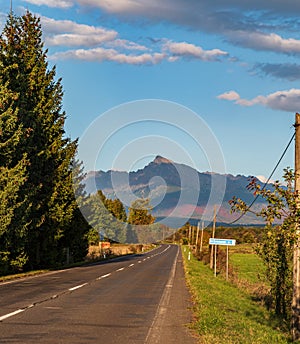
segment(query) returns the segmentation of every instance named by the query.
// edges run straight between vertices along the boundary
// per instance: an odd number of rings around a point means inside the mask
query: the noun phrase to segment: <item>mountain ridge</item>
[[[153,160],[143,168],[133,171],[93,171],[88,173],[85,180],[86,188],[87,193],[93,193],[101,189],[107,197],[114,198],[119,198],[124,204],[128,208],[133,197],[150,197],[153,208],[153,216],[165,219],[178,218],[187,220],[202,220],[210,222],[212,218],[215,204],[219,208],[217,216],[217,221],[221,223],[228,223],[236,219],[240,214],[231,214],[228,202],[234,196],[243,199],[248,205],[253,201],[254,196],[247,188],[251,176],[224,174],[213,172],[200,172],[190,166],[172,161],[162,156],[158,155]],[[255,224],[263,224],[254,214],[246,214],[239,223],[244,225]],[[263,199],[258,198],[252,210],[259,210],[264,203]],[[215,191],[211,195],[211,189]]]

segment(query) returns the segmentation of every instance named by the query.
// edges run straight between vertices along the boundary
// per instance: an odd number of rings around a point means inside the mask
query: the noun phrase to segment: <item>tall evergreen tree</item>
[[[64,185],[62,189],[67,191],[66,196],[66,200],[69,200],[68,206],[69,212],[68,221],[65,223],[63,236],[60,241],[61,248],[66,248],[68,253],[70,254],[70,261],[79,261],[83,259],[88,252],[88,233],[91,228],[84,217],[81,212],[82,207],[87,207],[87,197],[85,193],[85,187],[83,183],[84,176],[82,165],[83,164],[75,160],[72,163],[72,175],[69,174],[65,181],[69,183],[69,186]],[[78,205],[78,204],[80,205],[80,210]]]
[[[7,83],[2,83],[1,72],[0,73],[0,272],[7,273],[11,271],[16,271],[22,268],[28,259],[24,247],[24,240],[26,237],[26,230],[27,224],[25,215],[30,207],[26,199],[20,198],[20,189],[26,180],[26,154],[24,154],[20,160],[15,161],[11,158],[15,155],[19,143],[22,139],[22,133],[21,126],[17,124],[17,109],[13,110],[12,105],[18,95],[8,90]],[[0,64],[0,71],[4,70]]]
[[[55,67],[49,70],[47,60],[47,50],[44,50],[42,39],[42,32],[39,18],[27,11],[22,17],[16,17],[11,14],[8,19],[0,38],[0,73],[1,81],[12,94],[16,95],[10,111],[17,114],[16,126],[21,130],[21,139],[16,143],[17,148],[12,156],[12,166],[18,166],[19,161],[26,157],[26,178],[19,191],[21,199],[26,199],[30,206],[26,238],[24,238],[26,252],[29,264],[32,267],[55,265],[62,260],[62,243],[66,244],[64,238],[66,231],[70,230],[70,224],[79,213],[75,211],[76,204],[72,186],[72,164],[77,146],[77,142],[66,138],[64,130],[65,114],[62,110],[62,102],[63,92],[60,79],[55,81]]]

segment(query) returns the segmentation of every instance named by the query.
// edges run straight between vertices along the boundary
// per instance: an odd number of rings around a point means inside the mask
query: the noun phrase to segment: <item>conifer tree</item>
[[[77,142],[65,137],[64,124],[66,115],[62,110],[62,102],[63,92],[60,79],[55,81],[55,67],[49,70],[47,60],[47,52],[44,48],[42,40],[42,31],[39,19],[27,11],[23,16],[19,17],[10,14],[0,39],[0,50],[1,82],[15,97],[11,111],[17,114],[16,125],[21,131],[21,139],[17,142],[15,152],[11,154],[12,166],[18,166],[19,161],[26,157],[26,178],[19,191],[21,199],[26,199],[30,207],[27,220],[28,224],[25,242],[25,249],[30,267],[50,266],[62,262],[62,245],[67,243],[63,239],[75,216],[80,216],[76,209],[76,201],[73,193],[72,180],[72,164],[77,146]]]
[[[24,243],[26,236],[26,230],[27,224],[25,215],[29,208],[29,204],[20,197],[20,189],[25,182],[26,178],[26,155],[25,153],[19,161],[15,161],[11,158],[16,154],[18,143],[22,140],[21,136],[22,132],[21,127],[17,125],[17,108],[14,112],[12,104],[18,96],[7,89],[7,84],[2,83],[3,66],[0,64],[0,273],[4,274],[21,269],[27,261],[28,257],[25,252]]]

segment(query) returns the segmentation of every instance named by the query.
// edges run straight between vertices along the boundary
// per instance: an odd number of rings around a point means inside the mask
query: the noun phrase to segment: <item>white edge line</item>
[[[8,318],[18,314],[19,313],[24,312],[25,309],[19,309],[15,311],[7,314],[0,317],[0,322]]]
[[[79,285],[68,289],[69,291],[73,291],[82,287],[88,284],[89,283],[86,283]]]

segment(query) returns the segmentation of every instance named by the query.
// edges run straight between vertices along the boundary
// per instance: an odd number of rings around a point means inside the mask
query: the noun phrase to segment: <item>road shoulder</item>
[[[176,264],[174,266],[173,277],[171,281],[172,286],[167,284],[165,295],[163,296],[157,312],[157,316],[150,333],[146,342],[148,344],[179,344],[197,344],[196,336],[191,329],[190,326],[193,320],[192,302],[191,295],[187,286],[185,276],[181,250],[179,246],[179,253],[176,260]],[[168,288],[170,288],[168,296]]]

